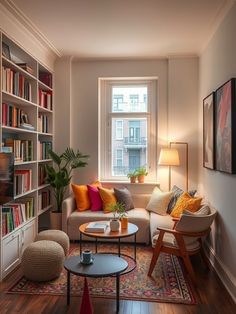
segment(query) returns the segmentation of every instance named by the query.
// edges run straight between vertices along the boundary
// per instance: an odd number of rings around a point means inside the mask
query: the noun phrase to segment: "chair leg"
[[[196,278],[195,273],[192,266],[189,256],[190,255],[185,254],[182,256],[186,269],[187,267],[187,271],[188,271],[192,281],[193,281],[194,285],[196,285]]]
[[[148,276],[151,276],[154,268],[156,264],[158,257],[159,257],[162,245],[162,241],[164,234],[162,231],[160,231],[156,245],[153,251],[153,254],[149,269],[148,274]]]

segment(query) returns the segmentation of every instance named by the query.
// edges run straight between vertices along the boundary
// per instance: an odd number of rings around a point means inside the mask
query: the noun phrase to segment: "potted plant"
[[[109,206],[111,210],[113,213],[113,217],[110,221],[110,227],[111,231],[118,231],[120,227],[120,221],[119,212],[123,210],[124,205],[122,203],[116,202],[118,203],[112,204]]]
[[[138,178],[138,182],[140,183],[144,183],[145,176],[149,175],[148,174],[148,173],[145,167],[141,167],[137,169],[136,172]]]
[[[122,203],[117,203],[119,204],[118,207],[117,211],[119,219],[120,219],[121,225],[121,229],[127,229],[128,227],[128,222],[127,211],[125,205]]]
[[[53,165],[45,164],[46,178],[46,183],[49,183],[53,189],[56,202],[56,208],[50,213],[51,223],[51,229],[61,229],[61,221],[62,203],[64,199],[66,192],[71,180],[72,176],[72,171],[81,167],[85,167],[87,164],[86,159],[90,156],[86,155],[83,155],[78,149],[76,153],[72,148],[67,148],[63,154],[59,155],[53,151],[49,149],[49,155],[54,163]]]
[[[132,171],[134,172],[129,172],[127,175],[127,176],[130,180],[130,183],[135,183],[136,181],[137,175],[136,171]]]

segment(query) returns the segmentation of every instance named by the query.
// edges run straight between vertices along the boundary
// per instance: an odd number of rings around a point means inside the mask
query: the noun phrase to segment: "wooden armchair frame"
[[[196,284],[196,278],[189,256],[196,254],[200,252],[203,260],[208,267],[209,265],[202,246],[202,237],[210,233],[211,227],[201,232],[184,232],[173,229],[161,228],[157,228],[160,232],[155,246],[153,252],[153,254],[148,273],[148,276],[151,276],[156,263],[161,251],[162,252],[182,257],[186,268],[189,273],[190,277],[194,284]],[[188,251],[184,241],[184,237],[193,237],[198,238],[199,243],[199,247],[195,250]],[[163,245],[163,238],[165,233],[169,233],[173,234],[179,247],[171,247]],[[178,221],[177,218],[175,223],[174,228]]]

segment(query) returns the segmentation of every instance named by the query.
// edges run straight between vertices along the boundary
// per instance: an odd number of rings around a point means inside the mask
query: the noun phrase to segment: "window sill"
[[[158,182],[147,182],[141,183],[135,182],[137,183],[132,183],[128,181],[119,181],[109,180],[111,181],[107,180],[102,180],[99,182],[106,184],[113,184],[120,185],[118,184],[125,185],[123,184],[127,185],[131,185],[135,186],[136,185],[140,186],[143,185],[149,185],[158,186],[161,184]]]

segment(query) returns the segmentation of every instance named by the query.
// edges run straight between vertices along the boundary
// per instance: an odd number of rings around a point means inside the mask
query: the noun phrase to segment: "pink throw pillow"
[[[103,205],[102,200],[100,196],[99,191],[97,187],[91,185],[87,185],[89,198],[90,200],[90,210],[95,211],[103,210],[102,209]]]

